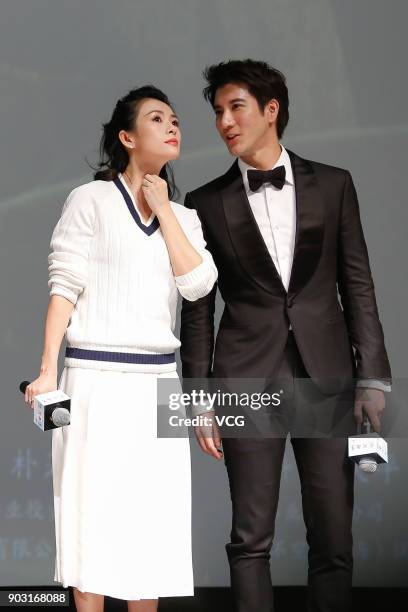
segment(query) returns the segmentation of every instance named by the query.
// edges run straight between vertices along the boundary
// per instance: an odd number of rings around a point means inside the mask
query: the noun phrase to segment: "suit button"
[[[287,304],[287,308],[291,308],[293,305],[293,300],[289,299],[288,298]]]

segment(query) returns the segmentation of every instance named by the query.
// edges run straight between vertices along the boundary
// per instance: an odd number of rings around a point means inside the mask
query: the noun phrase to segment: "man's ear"
[[[279,111],[279,103],[277,99],[273,98],[267,104],[265,108],[266,115],[269,122],[271,124],[275,123],[277,119]]]

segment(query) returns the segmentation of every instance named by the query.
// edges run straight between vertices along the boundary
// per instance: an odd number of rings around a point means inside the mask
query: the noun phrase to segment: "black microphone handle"
[[[27,387],[30,383],[29,381],[28,381],[22,381],[19,386],[20,391],[21,391],[24,395]]]

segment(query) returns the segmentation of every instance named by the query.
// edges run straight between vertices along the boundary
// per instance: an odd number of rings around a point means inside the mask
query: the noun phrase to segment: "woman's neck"
[[[142,189],[142,181],[146,173],[147,174],[160,174],[160,169],[153,167],[143,168],[131,161],[130,161],[123,173],[123,175],[134,197],[135,202],[144,221],[148,220],[151,215],[151,210],[146,201]]]

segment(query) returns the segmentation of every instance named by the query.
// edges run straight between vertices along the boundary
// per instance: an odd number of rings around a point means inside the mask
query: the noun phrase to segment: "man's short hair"
[[[245,84],[250,94],[256,98],[261,112],[263,112],[267,103],[273,98],[279,101],[279,109],[277,121],[277,135],[280,140],[289,119],[289,100],[285,77],[283,73],[264,62],[250,59],[244,60],[231,60],[208,66],[203,70],[203,75],[207,82],[207,86],[203,90],[204,97],[214,107],[215,96],[218,89],[230,83],[239,84]]]

